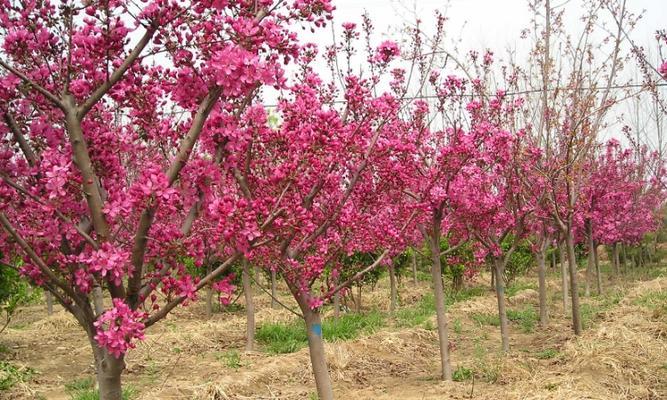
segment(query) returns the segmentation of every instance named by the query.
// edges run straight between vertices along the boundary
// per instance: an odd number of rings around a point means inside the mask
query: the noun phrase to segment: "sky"
[[[406,21],[413,22],[414,18],[411,11],[416,9],[420,18],[427,22],[433,19],[433,10],[441,10],[449,19],[449,31],[456,37],[460,32],[464,47],[479,47],[502,48],[518,45],[520,30],[528,26],[531,16],[527,0],[352,0],[334,0],[336,10],[334,16],[336,25],[340,26],[342,22],[359,22],[361,13],[367,12],[380,32],[389,32],[392,27],[399,26]],[[636,42],[647,43],[652,41],[654,33],[657,29],[665,29],[667,17],[667,0],[627,0],[627,7],[636,13],[645,10],[643,18],[631,36]],[[581,0],[552,0],[552,7],[557,8],[565,7],[567,14],[575,16],[581,13]],[[578,20],[574,18],[566,22],[566,27],[576,29]],[[330,34],[322,32],[321,35],[330,38]]]
[[[434,25],[434,10],[440,10],[448,19],[445,26],[446,38],[445,45],[450,51],[456,44],[460,54],[474,49],[481,52],[486,48],[492,49],[496,55],[496,60],[501,61],[510,50],[525,57],[532,41],[520,38],[522,29],[529,28],[532,15],[528,5],[528,0],[334,0],[335,9],[333,25],[340,35],[342,22],[354,22],[361,26],[361,15],[366,12],[371,18],[375,27],[376,43],[385,38],[398,39],[397,30],[406,23],[414,23],[416,17],[421,18],[425,31]],[[655,50],[655,32],[659,29],[667,29],[667,0],[627,0],[626,5],[631,12],[643,15],[638,24],[630,33],[631,39],[637,44]],[[620,126],[626,122],[611,122],[621,120],[644,119],[643,123],[636,123],[642,126],[644,136],[643,141],[650,144],[656,142],[654,124],[650,120],[654,117],[648,114],[638,118],[631,118],[628,114],[637,107],[629,102],[618,107],[608,119],[611,125],[603,134],[603,139],[613,137],[623,140],[619,135]],[[567,31],[578,32],[581,27],[579,19],[583,11],[582,0],[551,0],[552,7],[557,10],[564,9],[566,16],[564,26]],[[304,40],[316,42],[322,46],[332,44],[332,32],[329,27],[303,36]],[[601,21],[610,16],[600,15]],[[632,73],[629,67],[624,73]],[[661,117],[667,123],[667,118]]]

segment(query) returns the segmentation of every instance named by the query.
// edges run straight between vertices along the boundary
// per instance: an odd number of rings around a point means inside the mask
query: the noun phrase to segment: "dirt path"
[[[631,283],[622,288],[608,289],[610,295],[584,299],[588,327],[580,338],[574,338],[561,306],[556,277],[550,283],[551,321],[547,329],[511,324],[511,352],[507,357],[499,354],[500,341],[498,328],[484,323],[479,317],[496,313],[493,292],[451,306],[449,315],[453,345],[452,362],[463,378],[460,382],[441,383],[437,379],[438,365],[436,332],[422,327],[398,328],[391,325],[358,339],[327,344],[327,353],[337,399],[464,399],[471,398],[486,399],[667,399],[667,304],[645,304],[646,294],[667,292],[667,277]],[[270,355],[262,352],[240,353],[237,362],[231,366],[224,360],[230,349],[243,349],[245,324],[243,313],[217,314],[208,321],[203,318],[203,305],[194,305],[177,313],[149,331],[145,341],[129,354],[124,381],[139,391],[138,399],[309,399],[314,390],[306,349],[283,355]],[[9,392],[0,392],[2,399],[70,399],[64,385],[92,375],[93,371],[87,340],[71,318],[63,312],[47,318],[42,305],[24,309],[0,340],[8,350],[1,357],[17,365],[28,365],[37,372],[29,382],[17,385]],[[259,297],[258,322],[291,320],[290,314],[283,310],[272,310],[267,299]],[[537,298],[530,288],[510,298],[510,308],[518,310],[536,306]],[[381,282],[376,292],[368,296],[366,305],[385,309],[389,298],[386,283]],[[406,283],[402,305],[408,306],[429,290],[425,282],[415,291]]]

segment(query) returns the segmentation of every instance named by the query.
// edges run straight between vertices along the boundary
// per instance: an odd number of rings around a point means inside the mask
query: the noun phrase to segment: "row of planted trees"
[[[530,71],[513,64],[498,66],[491,52],[469,54],[459,59],[442,49],[446,18],[438,15],[435,34],[428,39],[419,26],[410,29],[402,52],[394,41],[373,44],[370,18],[360,26],[344,23],[342,37],[319,57],[317,45],[299,42],[298,27],[326,25],[334,8],[331,0],[228,0],[127,2],[23,1],[1,0],[0,7],[2,46],[0,61],[0,225],[0,247],[5,263],[48,292],[75,317],[91,341],[101,400],[120,400],[124,356],[150,327],[176,307],[193,301],[201,289],[211,285],[227,298],[235,288],[227,272],[244,260],[281,278],[293,296],[306,325],[311,361],[320,400],[334,398],[322,343],[321,309],[410,247],[428,246],[436,305],[443,379],[451,379],[441,259],[468,245],[478,260],[491,259],[500,317],[503,349],[509,350],[504,285],[507,265],[515,250],[529,239],[536,254],[542,294],[547,248],[563,241],[568,260],[574,332],[580,333],[575,242],[589,242],[593,256],[598,243],[634,242],[656,227],[656,214],[664,195],[663,162],[641,146],[625,149],[616,140],[603,145],[598,139],[609,110],[620,100],[610,94],[621,68],[621,32],[600,43],[612,46],[612,57],[596,58],[599,50],[588,41],[571,41],[559,55],[550,54],[554,37],[568,38],[548,1],[531,4],[545,11],[544,23],[534,20],[535,42]],[[605,7],[623,27],[633,24],[623,2],[590,3],[590,7]],[[266,87],[280,94],[275,114],[270,115],[262,104]],[[190,263],[207,271],[197,279],[187,270]],[[590,35],[595,26],[592,19],[581,35]],[[246,289],[250,274],[244,267]]]

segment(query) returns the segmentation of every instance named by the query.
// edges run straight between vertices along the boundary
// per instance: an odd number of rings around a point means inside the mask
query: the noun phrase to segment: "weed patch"
[[[21,366],[17,366],[8,362],[4,361],[0,361],[0,390],[7,390],[16,384],[19,383],[28,381],[34,373],[34,370],[28,367]]]
[[[65,384],[66,391],[70,397],[70,400],[100,400],[99,392],[95,387],[95,381],[91,378],[82,378]],[[133,387],[129,385],[124,385],[122,391],[122,400],[131,400],[137,397],[138,391]]]

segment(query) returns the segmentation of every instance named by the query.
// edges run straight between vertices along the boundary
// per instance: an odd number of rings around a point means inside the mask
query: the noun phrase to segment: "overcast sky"
[[[434,24],[434,10],[439,9],[449,19],[445,27],[448,42],[444,45],[452,50],[454,40],[460,40],[459,51],[492,49],[496,55],[496,59],[501,61],[509,49],[516,52],[520,60],[529,49],[532,40],[520,38],[521,29],[530,28],[531,12],[528,6],[528,0],[335,0],[334,27],[340,35],[342,22],[354,22],[361,26],[361,15],[365,12],[369,14],[375,26],[376,44],[384,36],[397,38],[396,30],[406,23],[414,23],[416,13],[423,22],[423,28],[428,31]],[[667,0],[627,0],[626,6],[632,13],[644,15],[630,35],[635,43],[649,49],[655,54],[655,32],[659,29],[667,29]],[[565,10],[565,29],[575,34],[580,31],[581,24],[578,19],[583,13],[582,0],[551,0],[551,7]],[[332,30],[328,27],[311,35],[305,35],[304,39],[316,42],[321,46],[330,44],[332,40]],[[618,107],[608,120],[614,120],[623,115],[625,120],[629,122],[626,114],[634,107],[629,103]],[[643,124],[647,142],[654,141],[655,131],[648,115],[649,122]],[[604,133],[605,137],[616,136],[621,124],[617,123]],[[602,15],[601,20],[608,19],[610,15]],[[627,67],[623,74],[631,73]]]
[[[517,45],[521,29],[528,27],[531,17],[527,0],[348,0],[335,0],[335,21],[338,28],[342,22],[359,22],[361,13],[368,12],[379,32],[388,32],[392,26],[398,26],[406,21],[413,22],[413,17],[405,10],[416,8],[420,17],[427,23],[433,19],[433,10],[442,10],[449,19],[448,30],[455,36],[461,35],[465,45],[471,48],[478,47],[503,48]],[[627,7],[636,14],[645,9],[644,17],[632,34],[633,40],[647,44],[653,41],[655,30],[667,28],[667,0],[627,0]],[[552,0],[552,7],[565,7],[566,13],[572,17],[567,21],[571,29],[576,30],[576,18],[582,13],[580,0]]]

